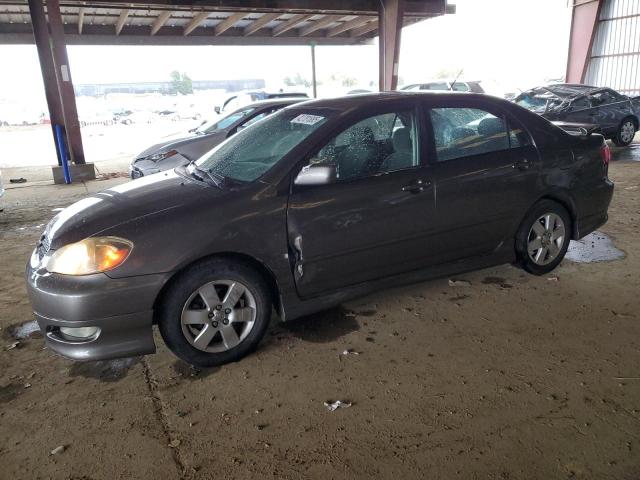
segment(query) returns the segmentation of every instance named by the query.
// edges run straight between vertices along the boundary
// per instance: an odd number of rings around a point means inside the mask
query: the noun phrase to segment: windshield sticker
[[[294,118],[290,121],[291,123],[309,125],[313,125],[323,120],[326,117],[308,114],[300,114]]]

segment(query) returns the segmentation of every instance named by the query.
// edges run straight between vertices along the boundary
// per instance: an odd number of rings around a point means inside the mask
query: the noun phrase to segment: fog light
[[[87,339],[93,337],[97,335],[99,331],[99,327],[59,327],[60,333],[67,337],[71,337],[79,339]]]

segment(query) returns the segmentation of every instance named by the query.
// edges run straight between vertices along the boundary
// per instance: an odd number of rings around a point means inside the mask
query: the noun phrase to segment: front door
[[[421,127],[415,108],[410,107],[375,114],[354,122],[324,145],[307,163],[335,166],[338,178],[330,184],[311,186],[294,185],[288,208],[288,230],[293,272],[299,296],[308,297],[417,268],[425,264],[430,254],[429,237],[434,227],[435,213],[434,192],[429,170],[421,161]]]

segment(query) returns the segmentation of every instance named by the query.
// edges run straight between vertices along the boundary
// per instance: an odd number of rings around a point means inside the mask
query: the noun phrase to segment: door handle
[[[523,170],[527,170],[530,166],[530,161],[527,159],[523,159],[512,164],[512,168],[517,169],[523,171]]]
[[[405,192],[416,193],[420,193],[430,186],[432,182],[418,179],[405,186],[402,187],[402,191]]]

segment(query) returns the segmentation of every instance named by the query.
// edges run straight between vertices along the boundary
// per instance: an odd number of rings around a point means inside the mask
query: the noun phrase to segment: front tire
[[[535,275],[544,275],[555,269],[563,259],[569,246],[572,229],[571,217],[563,206],[551,200],[542,200],[533,207],[523,221],[516,236],[516,251],[519,263],[526,271]]]
[[[264,335],[269,324],[272,305],[268,286],[260,274],[246,265],[224,259],[211,259],[195,265],[179,275],[166,293],[159,310],[158,321],[160,332],[166,344],[175,355],[191,365],[202,367],[216,366],[239,360],[253,351]]]
[[[613,138],[613,142],[618,146],[622,147],[627,146],[631,144],[635,136],[636,130],[636,126],[634,120],[631,118],[625,118],[621,123],[615,137]]]

